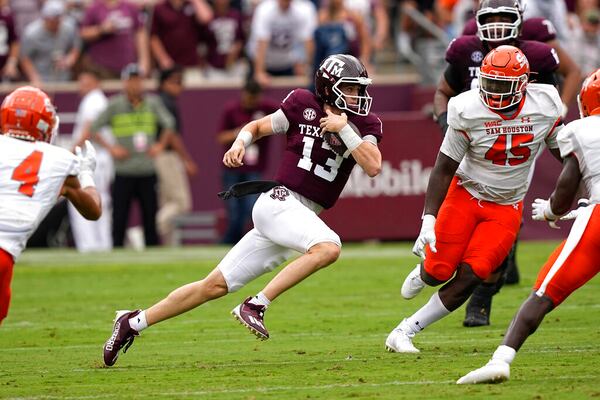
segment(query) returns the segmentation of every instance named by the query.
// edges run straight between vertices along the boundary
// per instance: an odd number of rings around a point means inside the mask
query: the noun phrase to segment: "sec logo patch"
[[[306,108],[303,112],[303,116],[305,120],[309,121],[313,121],[317,116],[316,112],[314,109],[310,108]]]
[[[476,51],[471,54],[471,58],[473,62],[477,62],[478,63],[482,61],[483,59],[483,53],[480,51]]]

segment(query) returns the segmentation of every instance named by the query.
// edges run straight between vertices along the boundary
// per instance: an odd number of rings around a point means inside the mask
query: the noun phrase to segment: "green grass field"
[[[0,398],[67,399],[157,398],[248,399],[446,399],[451,398],[578,399],[600,397],[600,302],[600,278],[595,278],[547,317],[539,331],[526,343],[513,365],[511,381],[501,385],[455,386],[456,378],[487,361],[520,303],[527,297],[538,270],[556,243],[522,243],[518,251],[523,282],[517,286],[505,287],[495,300],[491,327],[470,329],[462,328],[463,309],[427,329],[414,340],[422,352],[418,355],[403,355],[384,352],[384,338],[397,323],[427,301],[431,288],[410,302],[400,298],[400,284],[416,262],[408,244],[346,245],[338,262],[277,299],[265,317],[272,339],[260,343],[231,317],[229,311],[248,295],[256,293],[272,275],[267,275],[234,294],[205,305],[192,312],[146,330],[114,368],[103,368],[101,346],[110,333],[115,309],[149,306],[179,285],[202,278],[227,250],[221,247],[156,250],[139,253],[125,251],[102,255],[79,255],[72,251],[26,251],[17,265],[13,285],[13,299],[9,316],[0,328]]]

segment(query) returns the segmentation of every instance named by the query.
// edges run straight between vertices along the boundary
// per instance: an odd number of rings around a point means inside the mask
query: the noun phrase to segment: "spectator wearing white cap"
[[[44,3],[41,12],[41,17],[27,26],[21,41],[21,64],[25,74],[34,86],[38,86],[43,82],[68,81],[71,77],[71,69],[80,55],[81,42],[76,25],[71,19],[63,18],[65,11],[64,3],[60,0],[49,0]]]

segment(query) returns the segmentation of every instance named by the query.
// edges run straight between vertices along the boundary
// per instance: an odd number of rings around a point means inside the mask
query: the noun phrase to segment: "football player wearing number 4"
[[[414,353],[419,351],[412,343],[413,337],[428,326],[454,311],[468,299],[475,287],[490,276],[509,252],[520,226],[523,206],[522,201],[528,188],[528,175],[538,152],[547,146],[556,158],[560,159],[556,137],[562,126],[561,116],[562,104],[558,92],[553,86],[544,84],[528,84],[529,68],[527,59],[520,50],[512,46],[499,46],[488,53],[482,63],[479,79],[479,89],[472,89],[453,98],[449,101],[448,118],[449,127],[428,182],[422,228],[412,251],[425,259],[407,277],[400,292],[407,299],[415,297],[426,285],[435,286],[444,284],[421,309],[401,322],[388,336],[385,345],[388,351]]]
[[[366,88],[372,83],[363,64],[354,57],[346,55],[333,55],[323,61],[315,74],[316,95],[304,89],[295,89],[285,98],[276,112],[244,125],[222,162],[229,168],[241,167],[246,148],[255,141],[269,135],[278,134],[287,135],[287,144],[275,181],[271,182],[257,181],[243,187],[254,187],[254,193],[263,191],[253,207],[254,228],[235,245],[211,273],[203,279],[178,288],[161,301],[146,310],[118,311],[111,336],[104,345],[104,363],[109,366],[115,363],[121,349],[126,351],[140,331],[152,325],[195,308],[206,302],[236,291],[254,279],[274,269],[290,256],[290,249],[298,251],[301,255],[281,270],[256,296],[248,298],[232,310],[234,317],[260,339],[269,339],[269,334],[264,321],[264,313],[274,299],[315,272],[335,262],[340,253],[341,243],[339,236],[318,217],[320,210],[334,206],[356,163],[370,176],[375,177],[381,170],[381,155],[377,145],[383,135],[381,121],[370,112],[371,100]]]
[[[76,147],[76,154],[50,144],[52,138],[58,130],[58,119],[55,109],[47,95],[39,89],[32,87],[22,87],[9,94],[0,107],[1,134],[0,140],[0,323],[7,316],[11,294],[10,285],[12,278],[14,263],[25,247],[28,239],[56,202],[59,195],[65,196],[86,219],[97,220],[101,214],[101,202],[93,180],[93,174],[96,164],[95,151],[89,140],[85,142],[87,152],[83,155],[80,148]]]
[[[584,184],[590,197],[589,206],[576,209],[576,219],[567,238],[556,248],[540,271],[531,295],[521,306],[510,325],[502,343],[494,353],[491,360],[484,366],[469,373],[457,381],[458,384],[488,383],[506,381],[510,376],[510,365],[527,338],[537,330],[547,313],[557,307],[572,293],[591,279],[600,271],[600,209],[598,205],[600,198],[600,135],[600,69],[594,72],[584,81],[578,100],[581,119],[568,124],[558,136],[560,151],[565,158],[562,171],[558,179],[555,189],[548,200],[536,199],[533,205],[532,219],[553,222],[567,212],[578,190],[580,183]]]

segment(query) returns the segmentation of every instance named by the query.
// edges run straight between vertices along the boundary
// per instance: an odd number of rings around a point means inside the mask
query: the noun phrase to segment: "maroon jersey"
[[[235,43],[244,41],[243,22],[243,18],[239,11],[233,9],[228,11],[226,15],[215,15],[214,19],[204,26],[201,32],[201,39],[205,42],[207,47],[206,60],[213,68],[224,69],[227,57]]]
[[[9,55],[10,47],[18,38],[15,30],[15,26],[14,21],[9,9],[5,8],[0,11],[0,69],[4,68]]]
[[[239,100],[226,105],[220,120],[218,132],[239,128],[251,121],[259,119],[274,112],[278,109],[277,103],[266,100],[260,101],[258,105],[251,109],[247,109],[243,108]],[[236,172],[264,172],[270,145],[270,140],[267,138],[262,138],[253,144],[258,151],[247,151],[247,156],[243,159],[244,165],[235,169]],[[230,148],[226,145],[225,152]]]
[[[551,22],[545,18],[537,17],[524,20],[521,28],[521,32],[519,36],[520,40],[531,40],[546,43],[556,39],[556,30]],[[468,35],[477,35],[477,27],[475,18],[470,18],[466,23],[462,33],[463,36]]]
[[[450,65],[444,75],[447,81],[454,90],[460,93],[474,88],[477,82],[479,67],[488,50],[487,46],[476,36],[461,36],[450,43],[446,52],[446,60]],[[541,42],[523,40],[519,39],[511,43],[522,51],[529,61],[531,73],[530,82],[554,84],[554,73],[558,69],[559,61],[557,54],[553,48]]]
[[[323,105],[312,92],[304,89],[295,89],[283,101],[280,107],[289,122],[289,127],[287,133],[287,143],[277,175],[276,180],[288,188],[315,202],[325,208],[333,207],[345,185],[356,162],[350,154],[345,158],[334,153],[323,139],[320,132],[320,119],[326,116],[323,110]],[[371,113],[366,116],[360,116],[348,113],[348,120],[362,137],[369,135],[374,136],[378,143],[382,137],[382,123],[376,115]]]
[[[151,35],[158,37],[169,56],[173,59],[176,64],[187,67],[196,66],[199,61],[197,52],[198,34],[200,27],[196,20],[194,5],[190,2],[186,2],[181,9],[175,9],[169,0],[156,5],[152,14]]]

